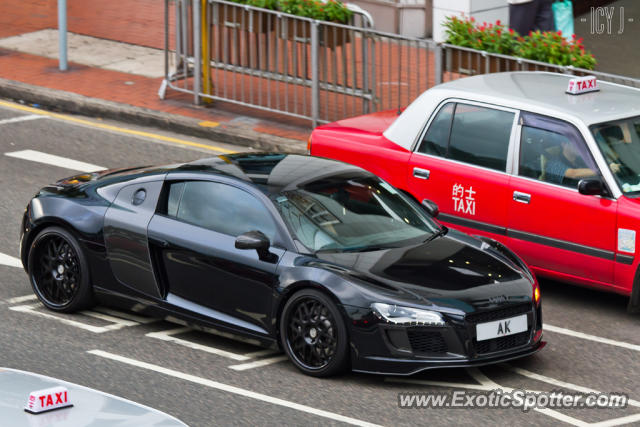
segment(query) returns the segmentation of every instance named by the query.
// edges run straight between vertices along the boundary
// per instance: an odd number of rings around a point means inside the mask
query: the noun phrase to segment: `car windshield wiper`
[[[430,236],[425,240],[424,239],[423,244],[426,243],[427,243],[439,237],[446,235],[448,231],[448,229],[446,226],[442,226],[442,228]]]

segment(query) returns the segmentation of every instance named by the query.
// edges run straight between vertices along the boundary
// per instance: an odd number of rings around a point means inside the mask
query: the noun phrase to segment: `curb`
[[[196,137],[206,138],[216,142],[250,147],[268,151],[281,151],[297,153],[306,153],[306,144],[302,141],[266,134],[229,123],[222,123],[216,127],[204,127],[199,124],[202,120],[153,110],[95,98],[88,97],[70,92],[31,85],[20,82],[0,78],[0,97],[39,105],[48,109],[88,116],[107,118],[140,125],[144,125],[177,132]]]

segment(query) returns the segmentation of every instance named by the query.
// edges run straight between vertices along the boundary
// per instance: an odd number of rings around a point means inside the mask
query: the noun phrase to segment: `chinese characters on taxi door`
[[[471,215],[475,215],[476,203],[474,196],[476,192],[471,185],[467,189],[462,185],[457,183],[453,185],[452,194],[452,199],[454,203],[454,211]]]

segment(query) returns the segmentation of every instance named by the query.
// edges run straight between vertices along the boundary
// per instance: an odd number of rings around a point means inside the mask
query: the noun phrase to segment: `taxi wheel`
[[[88,264],[76,239],[67,231],[59,227],[49,227],[40,232],[32,242],[28,257],[28,271],[33,291],[42,303],[49,309],[60,312],[73,312],[87,307],[92,304],[93,297],[88,275],[89,271]]]
[[[348,363],[348,341],[347,330],[342,317],[335,304],[323,293],[310,289],[304,289],[294,294],[287,302],[282,312],[280,324],[280,334],[284,350],[295,366],[305,374],[318,377],[325,377],[344,372]]]

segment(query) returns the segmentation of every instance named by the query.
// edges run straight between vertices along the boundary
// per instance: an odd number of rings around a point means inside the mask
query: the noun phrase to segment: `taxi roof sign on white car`
[[[585,93],[594,92],[599,90],[597,82],[597,78],[594,76],[587,76],[568,80],[568,87],[566,93],[574,95],[579,95]]]
[[[37,414],[54,410],[66,408],[73,406],[71,402],[68,390],[62,386],[54,387],[36,391],[30,393],[26,406],[24,409],[25,411],[33,414]]]

